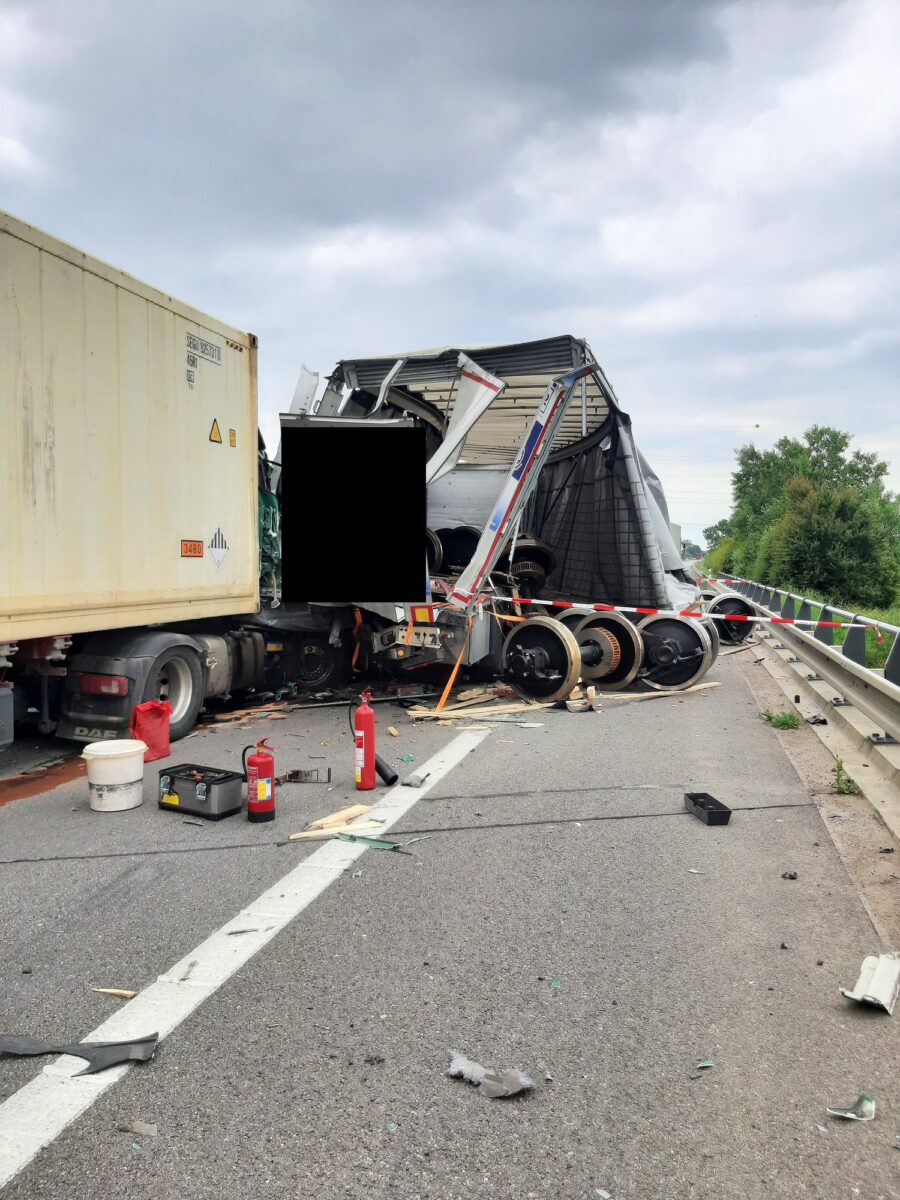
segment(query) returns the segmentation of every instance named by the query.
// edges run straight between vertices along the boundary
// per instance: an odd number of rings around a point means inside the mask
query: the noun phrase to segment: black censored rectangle
[[[426,582],[426,547],[425,430],[418,428],[379,427],[375,421],[365,427],[305,426],[282,430],[282,595],[286,602],[424,602]]]

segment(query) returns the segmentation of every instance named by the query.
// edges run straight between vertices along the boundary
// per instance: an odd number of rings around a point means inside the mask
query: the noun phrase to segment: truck
[[[40,731],[87,742],[119,736],[134,705],[151,698],[170,702],[173,738],[190,730],[205,698],[255,686],[261,681],[266,637],[243,629],[240,620],[259,606],[257,340],[4,213],[0,216],[0,732],[8,744],[13,720],[37,708]]]
[[[655,686],[686,686],[706,670],[713,657],[712,630],[688,620],[645,638],[630,615],[572,612],[560,608],[522,609],[547,588],[574,601],[673,607],[698,598],[671,535],[662,487],[632,441],[631,424],[585,340],[569,335],[504,346],[450,347],[339,361],[323,389],[301,386],[281,419],[282,429],[318,423],[407,423],[426,429],[428,521],[422,555],[432,594],[426,603],[371,604],[348,597],[329,603],[285,603],[280,593],[280,450],[270,459],[258,427],[258,340],[7,214],[0,215],[0,746],[11,743],[15,724],[29,717],[41,731],[83,743],[124,736],[135,705],[154,698],[171,704],[171,740],[187,735],[205,703],[288,687],[322,691],[367,671],[405,680],[443,679],[454,665],[470,676],[501,675],[529,697],[561,697],[581,675],[618,688],[640,676]],[[507,625],[525,611],[528,626]]]

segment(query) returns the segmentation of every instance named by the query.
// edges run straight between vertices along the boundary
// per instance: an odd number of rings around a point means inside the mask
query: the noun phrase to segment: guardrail
[[[740,578],[722,578],[707,581],[725,585],[744,597],[755,609],[767,615],[810,625],[812,632],[806,632],[796,624],[779,627],[779,634],[816,673],[833,686],[884,731],[882,735],[873,735],[872,740],[880,743],[900,741],[900,627],[787,591]],[[883,669],[868,668],[866,653],[866,629],[873,629],[880,640],[890,635],[892,642]],[[835,625],[844,619],[848,620],[843,645],[835,646]]]

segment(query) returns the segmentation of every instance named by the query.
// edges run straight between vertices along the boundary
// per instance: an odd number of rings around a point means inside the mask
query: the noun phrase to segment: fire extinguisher
[[[250,822],[264,822],[273,821],[275,817],[275,764],[271,746],[267,737],[255,745],[256,752],[247,759],[247,753],[255,748],[251,745],[244,748],[243,755],[244,774],[247,782],[247,817]]]
[[[365,689],[360,696],[361,702],[355,711],[353,722],[356,772],[355,779],[357,790],[372,790],[376,785],[375,722],[375,712],[368,702],[371,697],[371,692]]]

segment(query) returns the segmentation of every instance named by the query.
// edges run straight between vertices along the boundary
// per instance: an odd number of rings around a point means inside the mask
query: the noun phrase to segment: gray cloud
[[[764,444],[819,420],[846,427],[900,462],[896,313],[900,295],[896,211],[900,138],[900,95],[893,66],[900,46],[900,10],[889,0],[636,3],[623,0],[349,3],[175,4],[56,2],[0,6],[0,206],[260,336],[263,428],[271,440],[302,361],[326,372],[339,355],[439,344],[496,341],[568,331],[589,337],[672,495],[673,516],[694,534],[727,509],[731,449],[752,437]]]

